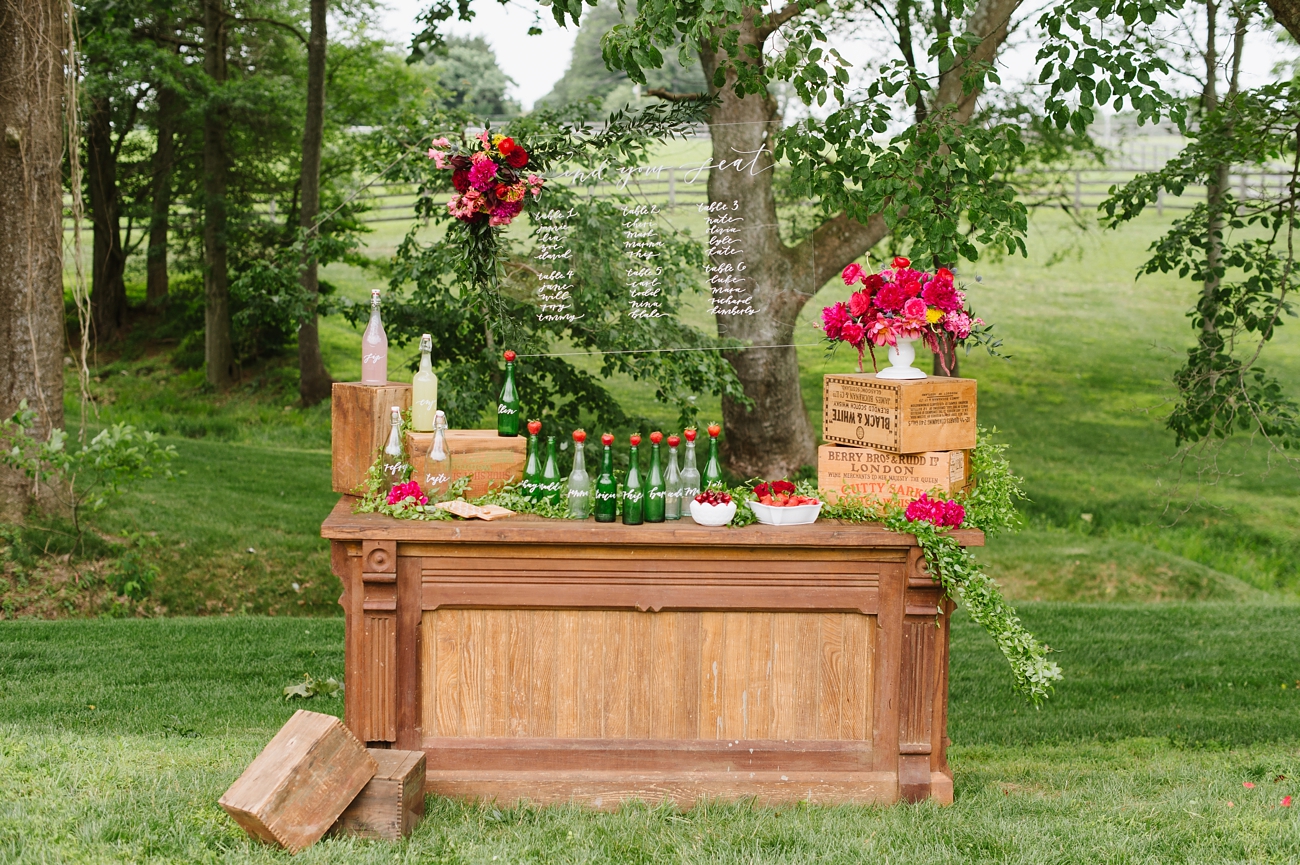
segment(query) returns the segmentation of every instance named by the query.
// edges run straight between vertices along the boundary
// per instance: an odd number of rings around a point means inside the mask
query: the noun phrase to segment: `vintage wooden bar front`
[[[761,803],[952,801],[952,779],[945,755],[950,601],[943,599],[913,538],[876,527],[822,522],[804,527],[705,528],[688,520],[639,527],[518,517],[495,522],[417,522],[351,513],[353,499],[344,497],[324,524],[346,612],[346,724],[365,743],[427,752],[427,790],[446,796],[543,803],[574,801],[605,809],[629,799],[691,803],[700,798],[754,797]],[[957,531],[962,544],[982,545],[979,531]]]

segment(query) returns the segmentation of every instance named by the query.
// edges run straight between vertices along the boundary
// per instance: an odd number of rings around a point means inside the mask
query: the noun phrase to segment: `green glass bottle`
[[[556,436],[547,436],[547,454],[539,486],[539,500],[544,499],[557,506],[561,499],[562,481],[558,466],[556,455]]]
[[[718,453],[718,436],[722,428],[717,424],[710,424],[707,429],[710,438],[709,443],[709,453],[702,477],[702,485],[705,490],[715,483],[722,483],[723,479]]]
[[[539,453],[539,446],[538,435],[541,429],[541,422],[534,420],[528,422],[528,430],[529,434],[527,459],[523,479],[520,485],[520,494],[536,502],[540,497],[540,486],[542,479],[542,465]]]
[[[609,523],[616,521],[618,504],[617,483],[613,473],[613,463],[612,448],[614,435],[607,433],[602,436],[603,452],[600,473],[596,482],[594,509],[596,522]]]
[[[639,468],[638,446],[641,440],[639,435],[633,434],[630,439],[629,469],[624,483],[623,500],[623,524],[628,525],[640,525],[644,523],[645,511],[645,492],[641,479]]]
[[[514,379],[514,362],[516,358],[515,352],[507,350],[504,354],[506,365],[505,380],[498,403],[498,435],[504,437],[518,435],[521,410],[520,403]]]
[[[649,476],[645,492],[645,521],[651,523],[665,522],[666,513],[666,486],[660,463],[660,443],[663,438],[662,433],[655,431],[650,434],[651,448],[651,456]]]

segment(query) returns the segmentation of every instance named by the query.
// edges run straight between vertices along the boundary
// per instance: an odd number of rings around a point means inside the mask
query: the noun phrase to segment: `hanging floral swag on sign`
[[[795,483],[796,493],[820,498],[824,503],[820,517],[854,523],[881,522],[892,531],[914,535],[923,552],[929,573],[940,583],[946,595],[961,603],[971,618],[988,632],[1010,664],[1016,689],[1037,707],[1050,695],[1053,685],[1062,679],[1062,669],[1047,657],[1053,651],[1025,629],[1013,607],[1003,597],[995,581],[984,573],[976,559],[949,534],[952,528],[975,528],[990,536],[1015,528],[1019,522],[1015,502],[1026,497],[1004,454],[1006,446],[991,442],[992,432],[980,428],[971,463],[977,482],[973,489],[949,501],[924,495],[908,504],[885,504],[843,496],[833,504],[809,480]],[[756,499],[752,485],[728,489],[738,506],[731,526],[749,525],[757,520],[748,504]]]

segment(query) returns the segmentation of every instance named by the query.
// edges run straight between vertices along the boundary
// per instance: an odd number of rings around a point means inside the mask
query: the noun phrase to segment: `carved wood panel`
[[[871,736],[875,618],[854,613],[643,612],[604,610],[531,610],[443,609],[424,612],[422,623],[423,732],[426,737],[514,737],[624,739],[808,739],[868,741]]]

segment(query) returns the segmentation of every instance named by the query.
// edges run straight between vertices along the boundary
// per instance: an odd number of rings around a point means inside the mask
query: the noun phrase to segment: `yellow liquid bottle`
[[[433,431],[435,427],[434,421],[437,410],[437,399],[438,379],[431,367],[430,354],[432,347],[431,334],[423,334],[420,341],[421,360],[419,370],[414,374],[412,382],[413,386],[411,418],[413,430],[421,432]]]

